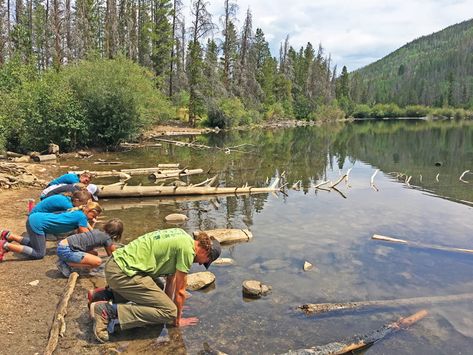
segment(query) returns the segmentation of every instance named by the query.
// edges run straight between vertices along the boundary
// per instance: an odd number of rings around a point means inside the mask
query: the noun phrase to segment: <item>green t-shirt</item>
[[[195,254],[193,238],[183,230],[178,228],[172,228],[150,232],[138,238],[122,248],[117,249],[113,254],[114,260],[125,274],[131,277],[137,274],[145,274],[154,278],[161,276],[174,274],[178,270],[185,273],[188,273],[194,260]]]

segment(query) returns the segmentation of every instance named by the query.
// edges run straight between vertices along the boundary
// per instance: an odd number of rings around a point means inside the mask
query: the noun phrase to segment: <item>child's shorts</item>
[[[59,258],[63,261],[73,263],[80,263],[84,257],[85,253],[81,251],[75,251],[70,248],[69,245],[62,245],[60,242],[57,247],[57,254]]]

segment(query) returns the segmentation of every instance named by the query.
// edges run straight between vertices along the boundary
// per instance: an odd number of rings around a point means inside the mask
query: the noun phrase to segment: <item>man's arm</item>
[[[177,270],[174,277],[175,288],[174,289],[174,302],[177,307],[177,317],[175,322],[175,326],[180,326],[180,321],[182,317],[182,312],[185,300],[185,296],[187,281],[187,274],[178,270]]]
[[[175,276],[174,274],[166,277],[166,281],[165,290],[166,295],[172,300],[174,300],[174,296],[175,284],[174,285],[175,280]]]

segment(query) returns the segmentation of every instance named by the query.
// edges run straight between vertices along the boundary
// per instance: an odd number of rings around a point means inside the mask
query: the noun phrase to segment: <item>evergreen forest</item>
[[[415,48],[417,55],[405,56],[413,59],[400,64],[396,54],[373,64],[373,68],[390,68],[382,72],[367,67],[350,75],[344,66],[340,74],[322,44],[314,46],[310,41],[304,46],[294,49],[288,36],[282,40],[278,55],[272,55],[263,28],[254,28],[251,10],[242,11],[235,1],[223,0],[223,14],[209,13],[209,3],[203,0],[193,0],[185,4],[180,0],[0,0],[0,147],[19,150],[44,150],[48,143],[58,143],[64,151],[86,146],[113,147],[121,142],[135,138],[152,124],[175,119],[187,122],[190,126],[205,126],[225,128],[262,123],[267,120],[290,119],[325,121],[351,117],[424,116],[430,114],[448,116],[468,117],[471,103],[471,21],[453,27],[430,46],[409,44],[396,52],[411,53],[410,48]],[[453,53],[447,58],[443,52],[427,71],[457,60],[433,86],[429,85],[431,77],[414,66],[425,67],[423,60],[426,47],[438,48],[448,36],[455,38],[455,48],[470,52],[469,57],[461,58]],[[393,70],[403,79],[402,83],[388,77]],[[443,111],[439,112],[417,104],[437,106]],[[418,75],[423,75],[422,88],[414,85],[420,85]]]

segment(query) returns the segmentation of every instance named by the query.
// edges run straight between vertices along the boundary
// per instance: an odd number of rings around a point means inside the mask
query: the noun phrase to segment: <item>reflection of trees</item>
[[[218,181],[221,186],[241,186],[247,183],[252,186],[264,186],[267,178],[274,178],[276,173],[285,171],[289,187],[297,181],[302,180],[302,191],[307,192],[316,180],[325,179],[326,169],[348,169],[343,166],[348,159],[353,165],[356,159],[368,162],[386,172],[397,171],[413,176],[410,183],[451,198],[473,201],[471,185],[457,181],[463,170],[473,169],[473,124],[469,122],[383,121],[378,122],[357,122],[348,124],[268,130],[232,131],[194,138],[200,143],[210,146],[228,147],[246,144],[247,153],[234,152],[227,154],[220,150],[199,150],[165,145],[162,149],[146,149],[128,153],[129,157],[136,164],[132,167],[154,166],[158,163],[178,162],[183,166],[203,169],[219,176]],[[190,208],[196,224],[203,229],[222,227],[244,228],[252,225],[255,213],[262,211],[268,199],[268,193],[248,196],[233,196],[217,197],[219,202],[218,213],[210,202],[180,202],[180,208]],[[207,176],[191,176],[188,181],[201,182]],[[443,162],[441,167],[434,166],[437,161]],[[436,173],[440,173],[439,182],[435,181]],[[419,181],[419,174],[423,174],[423,182]]]
[[[464,170],[471,169],[473,161],[473,124],[469,122],[458,123],[454,122],[394,121],[385,121],[381,122],[367,122],[348,125],[340,133],[334,143],[333,147],[337,154],[347,149],[352,157],[368,162],[386,172],[398,171],[412,177],[410,183],[435,192],[440,195],[455,199],[472,201],[473,193],[469,185],[459,182],[458,178]],[[434,178],[439,174],[439,182]],[[442,166],[436,166],[437,161]],[[422,174],[422,183],[419,179]]]

